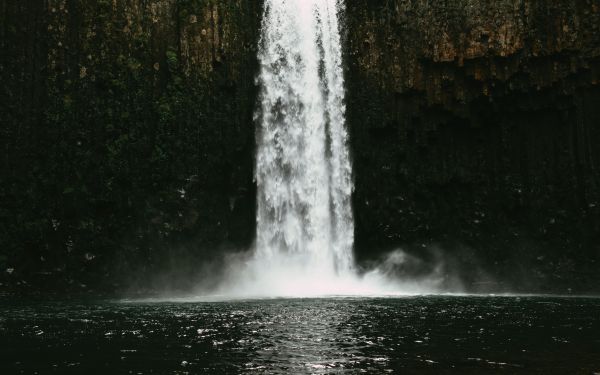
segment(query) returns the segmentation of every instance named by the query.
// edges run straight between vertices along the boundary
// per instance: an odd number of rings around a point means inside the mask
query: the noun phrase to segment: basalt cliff
[[[149,280],[173,281],[176,273],[182,288],[194,282],[206,262],[217,262],[223,252],[251,248],[254,239],[256,192],[254,174],[257,55],[262,15],[262,2],[246,0],[66,0],[24,1],[0,0],[0,155],[0,289],[31,291],[66,284],[77,290],[114,290],[129,285],[152,285]],[[347,120],[350,132],[355,184],[356,254],[362,265],[400,247],[416,258],[416,270],[443,263],[446,270],[458,273],[469,290],[507,290],[577,292],[598,291],[600,247],[600,0],[479,0],[391,0],[385,1],[347,0],[343,17]]]

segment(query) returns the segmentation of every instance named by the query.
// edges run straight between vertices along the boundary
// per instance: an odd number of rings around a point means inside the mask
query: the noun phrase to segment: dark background
[[[202,264],[218,262],[224,252],[251,248],[254,237],[255,186],[253,180],[256,56],[262,6],[260,1],[208,0],[0,0],[0,289],[12,293],[77,293],[151,289],[167,282],[184,289],[202,277]],[[399,247],[423,260],[422,269],[443,262],[448,272],[458,274],[470,291],[600,292],[600,0],[527,0],[383,1],[347,0],[344,37],[347,89],[347,110],[355,177],[356,255],[363,264]]]

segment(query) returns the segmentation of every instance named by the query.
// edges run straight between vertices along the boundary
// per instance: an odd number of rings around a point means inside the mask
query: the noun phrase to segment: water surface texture
[[[592,374],[600,370],[600,299],[586,298],[514,297],[412,297],[398,298],[281,299],[246,301],[191,303],[84,303],[66,302],[6,304],[0,308],[0,374],[21,373],[207,373],[227,374],[246,373],[382,373],[389,372],[437,374],[442,373]]]

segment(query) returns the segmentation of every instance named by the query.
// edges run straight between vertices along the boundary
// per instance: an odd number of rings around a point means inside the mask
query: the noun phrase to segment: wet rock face
[[[198,273],[190,258],[200,261],[225,247],[248,248],[254,238],[254,189],[253,178],[256,54],[262,7],[261,1],[231,0],[110,0],[94,1],[50,0],[46,2],[0,0],[0,108],[2,127],[0,266],[12,269],[15,280],[29,274],[67,274],[93,285],[140,268],[149,275],[169,264],[182,275]],[[600,237],[600,3],[596,0],[522,0],[390,1],[346,0],[345,49],[348,123],[351,131],[355,179],[356,253],[361,260],[401,246],[430,259],[442,258],[474,280],[481,279],[478,268],[492,279],[514,280],[525,287],[571,284],[583,291],[597,281]]]
[[[600,54],[599,6],[596,1],[560,1],[551,3],[534,1],[497,1],[492,3],[478,1],[430,2],[397,0],[384,5],[352,0],[348,5],[348,53],[370,79],[381,81],[383,88],[399,93],[413,90],[426,92],[428,104],[448,104],[452,100],[462,103],[481,95],[488,96],[518,89],[515,82],[503,91],[495,89],[494,81],[507,82],[515,79],[519,72],[527,75],[521,83],[538,89],[550,86],[580,71],[588,73],[584,84],[597,84],[600,73],[594,61]],[[478,84],[477,90],[466,86],[466,78]]]
[[[386,2],[354,1],[347,2],[346,52],[348,68],[348,117],[351,128],[356,182],[357,249],[389,248],[412,243],[419,249],[435,244],[463,264],[482,264],[509,278],[524,273],[543,284],[549,267],[568,274],[576,268],[597,267],[600,251],[598,243],[600,183],[599,173],[600,149],[596,146],[600,140],[600,4],[596,1],[405,1]]]
[[[165,61],[174,52],[185,74],[199,74],[208,80],[221,67],[229,80],[242,80],[242,74],[250,67],[255,50],[261,7],[258,3],[235,0],[224,1],[128,0],[109,0],[90,3],[81,3],[65,0],[50,0],[37,22],[46,23],[49,36],[56,43],[49,43],[50,53],[60,49],[70,49],[73,54],[81,54],[90,50],[104,56],[113,57],[110,48],[117,48],[127,55],[139,55],[140,46],[146,48],[155,60],[151,65],[156,72],[169,68]],[[22,14],[27,11],[27,7],[13,7],[12,11]],[[92,54],[90,60],[100,57]],[[55,68],[55,61],[50,64]]]
[[[108,284],[169,269],[190,280],[198,273],[196,265],[218,254],[221,248],[247,248],[254,238],[254,201],[253,170],[254,132],[252,122],[256,96],[254,82],[261,7],[259,3],[239,0],[214,1],[196,0],[113,0],[91,1],[51,0],[45,2],[27,1],[0,1],[0,97],[2,161],[0,199],[0,265],[16,269],[10,278],[23,281],[32,275],[55,280],[83,279],[85,285]],[[87,260],[86,253],[98,255]]]

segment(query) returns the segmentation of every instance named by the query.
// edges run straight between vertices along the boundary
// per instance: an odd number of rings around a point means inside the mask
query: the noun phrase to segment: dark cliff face
[[[348,119],[351,129],[356,182],[355,209],[357,224],[357,247],[365,255],[403,245],[425,254],[436,248],[460,268],[491,270],[490,279],[514,281],[513,286],[544,288],[561,278],[571,279],[573,286],[595,280],[600,258],[600,170],[600,127],[600,3],[596,1],[465,1],[437,2],[400,0],[388,2],[350,1],[347,6]]]
[[[228,0],[107,0],[88,2],[72,0],[20,1],[0,0],[0,106],[2,125],[0,260],[1,283],[51,284],[57,282],[104,287],[118,281],[146,283],[149,276],[172,271],[193,282],[199,264],[227,249],[247,249],[253,244],[255,191],[253,178],[256,53],[262,7],[260,1]],[[347,0],[345,16],[345,47],[348,121],[351,132],[356,187],[354,204],[358,258],[365,260],[400,246],[427,259],[445,258],[470,281],[511,280],[526,288],[552,287],[590,289],[596,281],[600,253],[600,147],[600,3],[596,1],[387,1]]]
[[[2,146],[1,275],[13,283],[35,278],[87,284],[109,283],[172,271],[184,278],[197,272],[196,264],[214,257],[223,248],[246,248],[254,238],[254,193],[253,176],[254,132],[252,119],[254,110],[256,54],[261,8],[259,3],[243,1],[108,0],[100,1],[51,0],[45,1],[1,1],[2,47],[0,70],[2,85]],[[9,276],[4,269],[15,269]]]

